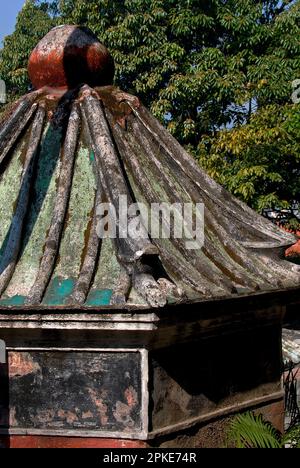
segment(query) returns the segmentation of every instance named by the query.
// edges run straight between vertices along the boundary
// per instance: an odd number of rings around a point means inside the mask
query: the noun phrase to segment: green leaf
[[[228,435],[228,444],[233,444],[238,448],[256,448],[265,449],[270,448],[275,449],[282,448],[282,443],[278,434],[271,424],[263,420],[262,416],[250,412],[238,416],[232,420]]]

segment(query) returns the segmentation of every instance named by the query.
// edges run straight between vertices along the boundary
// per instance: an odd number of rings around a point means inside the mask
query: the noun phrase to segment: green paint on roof
[[[53,276],[63,278],[78,278],[82,263],[86,240],[86,235],[93,213],[95,194],[97,188],[95,176],[93,170],[93,166],[89,158],[89,151],[82,145],[80,145],[77,154],[72,183],[72,188],[68,208],[68,215],[65,223],[64,230],[61,240],[59,254],[55,270]]]
[[[58,305],[64,305],[66,300],[72,293],[76,282],[72,279],[62,279],[56,276],[51,282],[47,290],[43,303],[45,305],[51,306]]]
[[[15,296],[0,300],[1,307],[2,306],[22,306],[25,304],[26,298],[23,296],[17,295]]]
[[[0,191],[0,217],[1,221],[0,226],[0,244],[2,244],[1,255],[3,254],[5,247],[5,243],[8,237],[12,219],[14,214],[16,201],[18,199],[22,174],[23,170],[23,165],[21,160],[22,152],[24,151],[25,143],[24,141],[18,145],[18,146],[11,156],[7,168],[1,176]]]
[[[18,262],[12,279],[6,291],[7,296],[13,296],[16,294],[27,296],[36,279],[39,269],[41,258],[44,252],[45,238],[50,226],[56,199],[57,187],[57,182],[60,170],[61,130],[49,125],[45,129],[37,163],[35,179],[32,188],[31,202],[26,219],[26,224],[23,236],[23,243]]]
[[[113,292],[114,291],[106,289],[108,290],[95,290],[90,293],[88,297],[87,301],[85,305],[88,306],[106,306],[110,305],[110,303],[112,296]]]

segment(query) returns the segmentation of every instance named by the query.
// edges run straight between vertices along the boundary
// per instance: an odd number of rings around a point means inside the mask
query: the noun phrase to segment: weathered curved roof
[[[285,365],[289,365],[291,362],[295,365],[300,365],[300,331],[291,329],[284,328],[283,331],[282,341],[283,347],[283,358]]]
[[[137,100],[113,87],[91,89],[84,86],[79,90],[56,96],[43,89],[22,98],[13,108],[0,125],[0,246],[0,307],[31,305],[82,305],[94,307],[125,304],[146,305],[162,307],[168,302],[185,301],[189,299],[206,300],[252,294],[257,292],[300,287],[300,266],[285,261],[283,251],[295,242],[294,236],[284,232],[236,199],[205,174],[193,159],[166,130]],[[126,195],[132,200],[147,204],[166,202],[205,203],[205,245],[191,252],[180,239],[134,239],[100,240],[96,232],[98,219],[96,209],[98,202],[107,201],[116,205],[119,195]]]

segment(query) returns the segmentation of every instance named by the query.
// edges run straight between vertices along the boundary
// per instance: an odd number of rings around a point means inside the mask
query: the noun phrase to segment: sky
[[[2,3],[1,7],[0,24],[0,46],[2,46],[3,39],[6,35],[11,34],[14,30],[17,15],[20,10],[25,2],[24,0],[8,0]]]

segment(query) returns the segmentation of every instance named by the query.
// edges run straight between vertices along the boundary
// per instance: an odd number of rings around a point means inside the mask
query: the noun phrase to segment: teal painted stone
[[[17,295],[9,298],[3,299],[0,300],[0,304],[3,306],[12,306],[10,307],[18,306],[22,306],[25,304],[26,298],[23,296]]]
[[[106,289],[108,290],[95,290],[90,293],[87,300],[85,305],[88,306],[106,306],[110,305],[110,302],[114,291]]]
[[[76,282],[72,279],[66,279],[64,280],[58,277],[52,280],[48,288],[47,292],[43,301],[43,305],[53,306],[56,305],[64,305],[66,301],[72,293]]]

